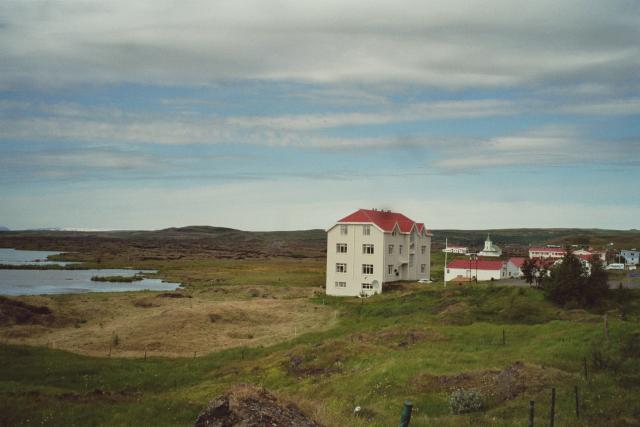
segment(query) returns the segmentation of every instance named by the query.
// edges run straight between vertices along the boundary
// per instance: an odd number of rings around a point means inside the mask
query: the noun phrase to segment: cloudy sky
[[[253,230],[323,228],[359,207],[392,208],[435,228],[565,227],[640,228],[640,4],[637,0],[549,1],[273,1],[43,1],[5,0],[0,3],[0,224],[11,228],[52,227],[103,229],[148,229],[195,224],[219,225]]]

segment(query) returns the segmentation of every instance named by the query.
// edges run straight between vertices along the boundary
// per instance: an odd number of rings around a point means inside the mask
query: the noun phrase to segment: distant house
[[[502,253],[502,251],[500,247],[494,244],[491,240],[489,235],[487,235],[487,239],[485,241],[483,250],[478,253],[479,256],[494,257],[500,257]]]
[[[635,265],[640,263],[640,251],[639,251],[635,249],[630,249],[632,250],[621,250],[620,255],[625,258],[625,263],[628,265]]]
[[[572,252],[572,253],[580,258],[585,261],[591,262],[594,257],[597,257],[601,262],[606,263],[606,251],[599,251],[589,248],[589,250],[579,249]]]
[[[468,248],[467,246],[455,245],[447,244],[447,246],[441,251],[444,253],[465,254],[469,253],[468,252]]]
[[[511,257],[507,262],[507,276],[509,277],[518,278],[522,276],[522,267],[526,259],[525,257]]]
[[[330,295],[347,296],[369,295],[382,292],[386,283],[404,280],[430,279],[430,269],[431,234],[422,223],[418,223],[401,214],[385,210],[371,210],[361,209],[340,220],[327,230],[327,256],[326,293]]]
[[[502,279],[507,277],[507,267],[505,261],[493,260],[467,260],[461,259],[450,262],[447,266],[445,272],[445,281],[471,281],[476,279],[480,281],[484,281],[493,279],[496,280]]]

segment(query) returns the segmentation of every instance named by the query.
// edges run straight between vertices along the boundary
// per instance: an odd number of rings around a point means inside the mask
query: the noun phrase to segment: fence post
[[[579,401],[578,386],[576,385],[574,386],[575,398],[575,406],[576,416],[578,420],[580,418]]]
[[[503,327],[502,334],[502,345],[506,345],[506,337],[505,330]]]
[[[413,404],[409,401],[405,401],[404,404],[399,427],[408,427],[410,422],[412,411]]]
[[[552,389],[551,401],[550,420],[550,427],[554,427],[555,423],[555,413],[556,393],[556,389],[554,386]]]
[[[583,364],[584,374],[585,380],[588,380],[587,360],[585,356],[583,359]]]
[[[608,317],[606,313],[604,315],[604,334],[606,341],[609,341],[609,330]]]
[[[529,410],[528,427],[534,427],[535,404],[535,401],[531,400],[529,402]]]

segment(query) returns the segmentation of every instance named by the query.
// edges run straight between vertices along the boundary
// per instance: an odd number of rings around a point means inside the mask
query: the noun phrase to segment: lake
[[[60,254],[62,252],[50,251],[18,250],[9,248],[0,248],[0,264],[11,265],[65,265],[70,264],[69,262],[57,261],[51,261],[47,259],[48,256]]]
[[[62,270],[40,270],[0,269],[0,295],[26,295],[104,292],[119,292],[144,290],[161,291],[171,291],[177,289],[181,284],[164,282],[160,279],[153,279],[147,278],[129,283],[116,283],[91,281],[91,276],[131,276],[141,272],[151,273],[155,271],[147,270],[119,269]],[[47,255],[61,253],[48,251],[27,251],[2,248],[0,252],[0,264],[25,265],[37,265],[58,264],[60,263],[42,261]]]

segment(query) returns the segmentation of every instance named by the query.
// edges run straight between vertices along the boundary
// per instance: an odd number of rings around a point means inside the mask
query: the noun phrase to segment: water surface
[[[57,255],[63,252],[51,251],[18,250],[10,248],[0,248],[0,264],[11,265],[65,265],[70,264],[69,262],[57,261],[51,261],[47,259],[48,256],[53,255]]]
[[[119,292],[144,290],[163,291],[175,290],[179,287],[179,283],[164,282],[160,279],[151,279],[147,278],[129,283],[116,283],[91,281],[91,276],[132,276],[141,272],[140,270],[120,269],[63,270],[32,270],[0,269],[0,295],[24,295],[57,294],[99,292]]]

